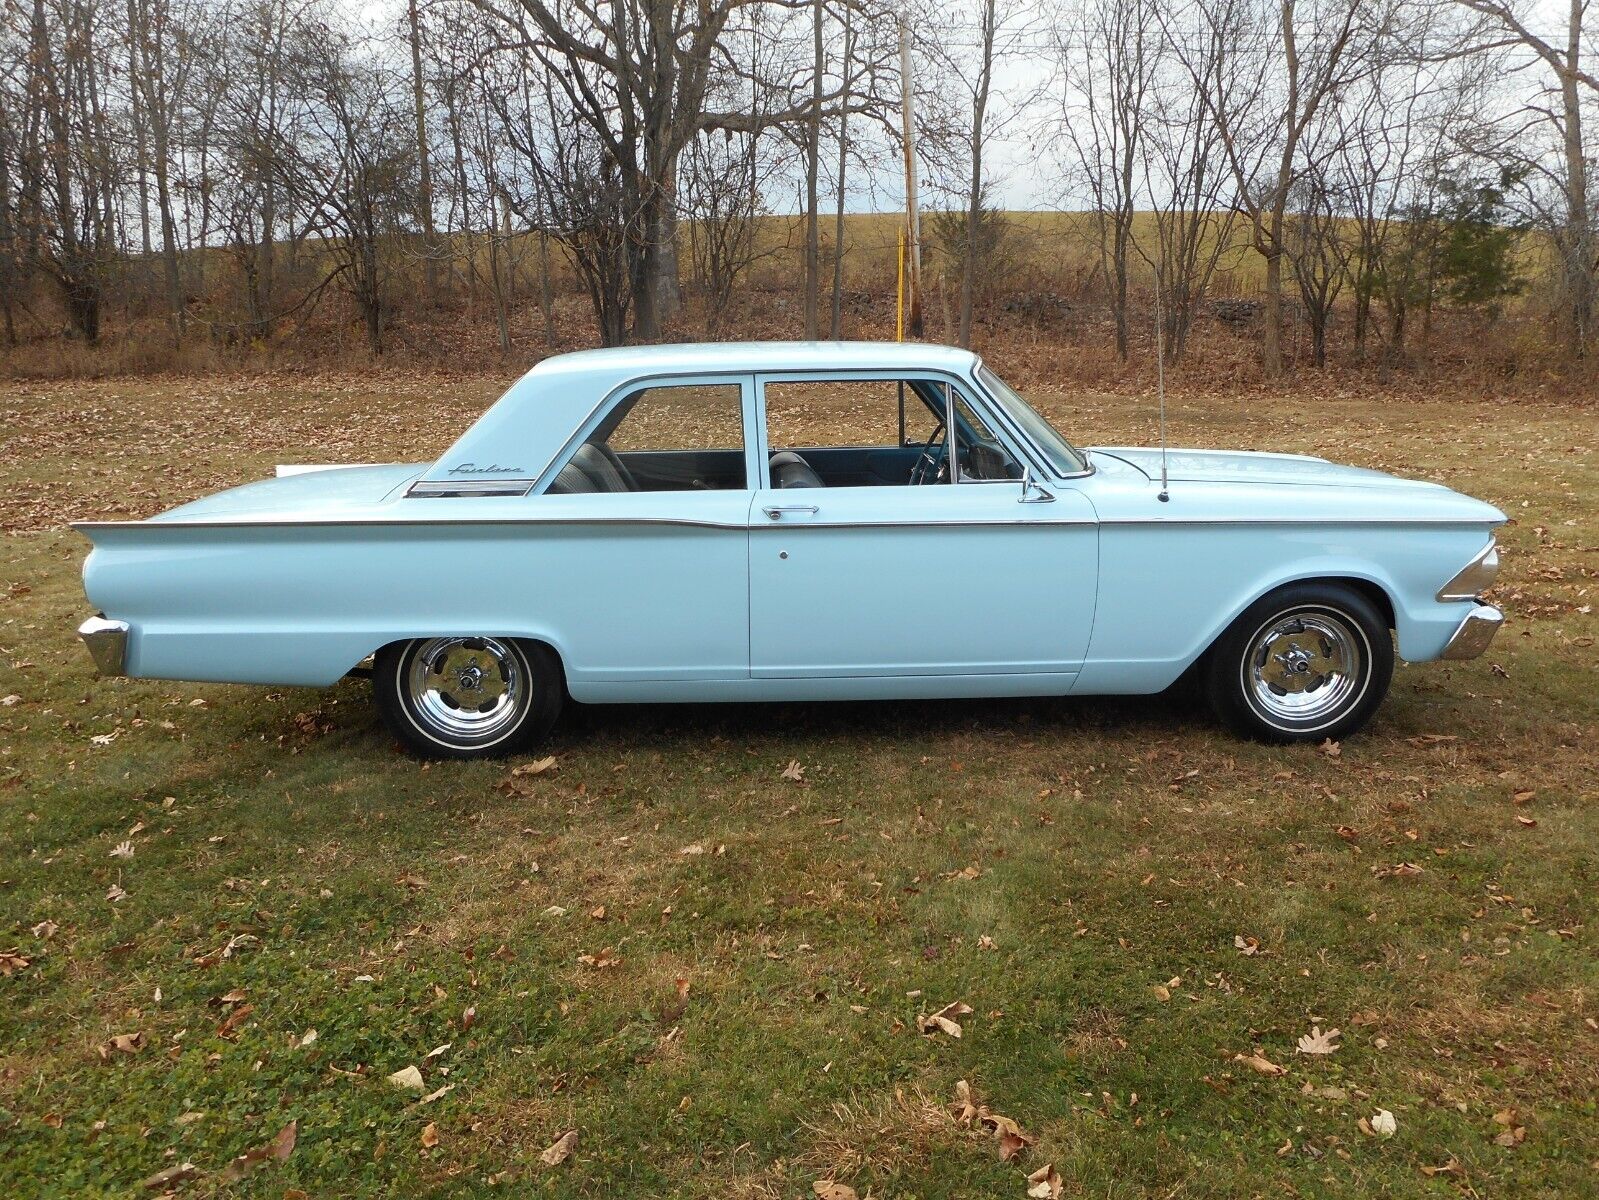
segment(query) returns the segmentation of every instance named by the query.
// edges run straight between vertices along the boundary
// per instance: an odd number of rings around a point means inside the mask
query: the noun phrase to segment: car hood
[[[159,522],[172,521],[282,518],[292,520],[336,519],[353,509],[374,506],[426,470],[426,464],[390,464],[324,468],[285,475],[236,487],[166,511],[151,520]]]
[[[1411,490],[1416,489],[1447,490],[1440,484],[1403,478],[1374,470],[1337,464],[1321,458],[1290,454],[1174,448],[1166,451],[1167,476],[1170,481],[1356,487]],[[1162,452],[1159,448],[1092,447],[1089,454],[1109,456],[1133,466],[1153,480],[1161,478]]]

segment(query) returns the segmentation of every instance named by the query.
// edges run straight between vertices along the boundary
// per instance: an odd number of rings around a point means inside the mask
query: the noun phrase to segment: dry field
[[[1594,406],[1562,395],[1306,377],[1287,387],[1177,385],[1170,408],[1175,443],[1305,451],[1449,483],[1510,512],[1498,598],[1511,620],[1485,659],[1405,667],[1371,730],[1339,747],[1269,748],[1232,741],[1175,698],[1038,702],[580,710],[563,721],[538,773],[509,764],[420,765],[399,754],[355,680],[324,693],[96,680],[72,632],[84,613],[71,517],[143,515],[289,462],[430,459],[500,390],[503,378],[369,374],[8,384],[0,403],[0,1189],[15,1195],[480,1195],[843,1197],[1016,1197],[1050,1164],[1067,1197],[1599,1195],[1599,618],[1599,464]],[[1014,346],[990,356],[1081,444],[1151,439],[1155,409],[1137,386],[1066,387],[1050,346]],[[972,1011],[924,1034],[926,1018],[957,1002]],[[964,1080],[987,1117],[955,1103]],[[420,1089],[385,1082],[414,1067]]]

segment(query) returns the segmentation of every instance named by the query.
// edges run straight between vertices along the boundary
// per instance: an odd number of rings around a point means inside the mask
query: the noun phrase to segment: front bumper
[[[79,627],[78,634],[85,644],[95,664],[98,674],[103,677],[116,677],[125,675],[127,645],[130,626],[126,622],[110,620],[98,615],[87,620]]]
[[[1444,660],[1469,660],[1479,656],[1485,652],[1504,621],[1504,614],[1496,606],[1480,602],[1467,614],[1446,645],[1440,657]]]

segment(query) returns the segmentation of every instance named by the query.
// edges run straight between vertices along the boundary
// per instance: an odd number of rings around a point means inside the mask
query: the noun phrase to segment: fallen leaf
[[[130,840],[124,840],[116,845],[109,853],[107,857],[129,859],[133,858],[135,853],[133,845]]]
[[[605,947],[597,954],[583,954],[578,957],[578,962],[582,965],[597,969],[607,969],[617,967],[622,961],[612,947]]]
[[[46,919],[32,926],[31,931],[34,937],[48,940],[58,932],[59,926],[53,921]]]
[[[387,1079],[390,1084],[397,1087],[419,1091],[423,1091],[425,1084],[420,1071],[415,1065],[409,1065],[388,1075]]]
[[[223,1182],[233,1182],[243,1178],[264,1163],[271,1161],[283,1162],[287,1160],[293,1152],[297,1136],[297,1121],[291,1120],[272,1141],[249,1150],[233,1159],[221,1173]]]
[[[1311,1033],[1300,1037],[1297,1044],[1298,1053],[1309,1055],[1329,1055],[1340,1049],[1340,1045],[1334,1040],[1339,1036],[1341,1031],[1335,1028],[1323,1033],[1319,1026],[1313,1025]]]
[[[1234,942],[1235,949],[1245,956],[1253,956],[1261,952],[1261,946],[1258,938],[1251,936],[1235,935]]]
[[[1027,1188],[1027,1197],[1031,1200],[1059,1200],[1063,1193],[1063,1181],[1051,1162],[1041,1167],[1026,1176]]]
[[[149,1190],[167,1190],[173,1185],[199,1177],[202,1172],[192,1162],[184,1162],[166,1168],[143,1180],[141,1186]]]
[[[0,952],[0,975],[7,977],[24,970],[30,965],[31,960],[21,955],[17,948]]]
[[[453,1083],[448,1083],[429,1093],[421,1098],[418,1102],[420,1104],[428,1104],[437,1100],[452,1090],[457,1086]]]
[[[305,1048],[315,1043],[318,1038],[318,1031],[314,1028],[310,1028],[298,1039],[298,1048]]]
[[[413,891],[418,891],[427,887],[426,881],[420,877],[413,874],[408,874],[398,878],[396,882],[404,886]]]
[[[140,1031],[129,1034],[114,1035],[97,1049],[102,1061],[110,1061],[115,1054],[120,1053],[130,1055],[136,1054],[145,1044],[144,1034]]]
[[[1234,1054],[1232,1061],[1241,1062],[1256,1072],[1269,1076],[1279,1076],[1287,1074],[1287,1068],[1271,1062],[1261,1054],[1257,1053],[1247,1054]]]
[[[217,1028],[216,1035],[220,1038],[226,1039],[231,1037],[238,1029],[253,1010],[254,1006],[250,1004],[239,1004]]]
[[[678,851],[679,855],[693,857],[700,856],[705,853],[705,849],[703,845],[699,843],[694,843],[683,847]]]
[[[1379,1137],[1391,1137],[1397,1132],[1397,1122],[1393,1113],[1385,1109],[1378,1109],[1371,1119],[1370,1125],[1373,1132]]]
[[[128,894],[120,885],[114,883],[108,889],[106,895],[106,900],[116,903],[126,898]]]
[[[781,778],[795,782],[804,782],[805,768],[796,760],[791,760],[781,773]]]
[[[430,1121],[422,1131],[420,1137],[420,1144],[425,1149],[435,1148],[440,1143],[436,1124]]]
[[[511,772],[512,777],[530,777],[540,775],[556,767],[557,763],[556,757],[550,756],[514,768]]]
[[[576,1147],[578,1140],[578,1129],[573,1129],[564,1133],[552,1144],[541,1153],[540,1160],[546,1166],[552,1167],[561,1164],[572,1154]]]
[[[916,1020],[918,1031],[929,1036],[934,1033],[941,1031],[954,1038],[961,1038],[962,1028],[955,1018],[972,1014],[974,1010],[963,1002],[957,1001],[949,1004],[935,1013],[919,1015]]]
[[[1323,754],[1330,758],[1336,759],[1340,757],[1342,752],[1341,744],[1329,738],[1322,742],[1319,747]]]
[[[1464,1171],[1457,1159],[1451,1158],[1447,1163],[1437,1166],[1423,1165],[1419,1168],[1423,1174],[1430,1178],[1442,1175],[1463,1175]]]
[[[858,1194],[852,1187],[830,1180],[818,1180],[813,1183],[813,1194],[821,1200],[857,1200]]]

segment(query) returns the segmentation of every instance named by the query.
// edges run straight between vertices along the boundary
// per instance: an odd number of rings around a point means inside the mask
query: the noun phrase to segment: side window
[[[744,447],[742,389],[738,383],[649,385],[625,396],[576,450],[548,489],[551,494],[702,490],[741,490],[747,487]]]
[[[937,472],[944,455],[944,394],[942,385],[929,379],[767,380],[762,390],[773,488],[875,486],[947,481]],[[917,468],[924,456],[928,464]]]

